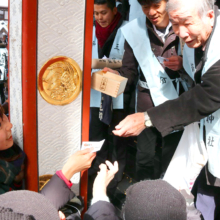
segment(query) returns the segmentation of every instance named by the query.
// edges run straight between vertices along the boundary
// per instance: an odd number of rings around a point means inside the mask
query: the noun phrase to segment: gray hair
[[[168,12],[176,10],[181,8],[185,5],[190,6],[187,4],[193,5],[196,10],[197,8],[198,13],[202,19],[205,16],[209,10],[213,10],[214,8],[214,6],[215,0],[190,0],[190,2],[185,0],[169,0],[166,6],[166,8]]]

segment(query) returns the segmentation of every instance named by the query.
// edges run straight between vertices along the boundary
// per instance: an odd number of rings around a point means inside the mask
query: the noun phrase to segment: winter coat
[[[55,207],[58,210],[74,197],[75,195],[62,179],[61,179],[55,174],[51,179],[45,186],[40,193],[44,195]],[[84,215],[83,220],[119,220],[118,216],[117,218],[115,207],[110,203],[105,201],[99,201],[91,205],[91,206]],[[76,220],[80,220],[81,219],[79,215],[77,214],[73,214],[70,216],[68,216],[68,219]]]

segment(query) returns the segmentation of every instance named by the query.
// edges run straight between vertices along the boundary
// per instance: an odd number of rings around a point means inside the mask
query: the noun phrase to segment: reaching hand
[[[113,130],[113,133],[117,136],[127,137],[132,136],[138,136],[146,127],[144,123],[145,122],[144,113],[137,113],[129,115],[125,118],[125,119],[120,122],[115,128],[117,130]]]
[[[90,152],[94,149],[90,148],[86,148],[88,149],[78,151],[71,156],[63,167],[62,170],[62,172],[67,179],[70,180],[73,175],[78,172],[80,172],[91,167],[91,164],[96,155],[96,153],[92,153]]]
[[[180,70],[183,66],[182,57],[178,56],[171,56],[169,59],[168,57],[169,61],[164,61],[164,66],[174,71],[176,71]]]
[[[106,196],[106,189],[108,185],[114,177],[115,175],[118,171],[118,162],[116,161],[114,162],[114,166],[111,162],[107,161],[106,160],[106,164],[102,164],[99,166],[100,170],[98,173],[93,185],[93,197],[99,196],[102,195]],[[107,167],[108,165],[108,169]]]
[[[110,72],[115,74],[120,75],[118,71],[110,69],[111,68],[106,67],[101,71],[106,72]]]

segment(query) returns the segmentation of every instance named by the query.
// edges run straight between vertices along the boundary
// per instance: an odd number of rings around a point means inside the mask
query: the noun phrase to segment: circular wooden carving
[[[76,62],[72,59],[67,57],[54,57],[46,62],[42,67],[38,76],[38,89],[42,97],[49,103],[55,105],[65,105],[70,103],[77,98],[81,90],[82,84],[82,72],[80,68]]]

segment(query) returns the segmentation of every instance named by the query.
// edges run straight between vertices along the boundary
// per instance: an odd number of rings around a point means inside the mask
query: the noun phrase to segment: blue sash
[[[178,98],[178,94],[171,80],[155,56],[151,48],[150,42],[146,25],[146,16],[144,15],[130,22],[122,28],[122,32],[129,45],[132,47],[134,54],[144,75],[153,100],[155,107],[163,103],[168,100],[170,100]],[[138,34],[138,39],[137,37]]]

